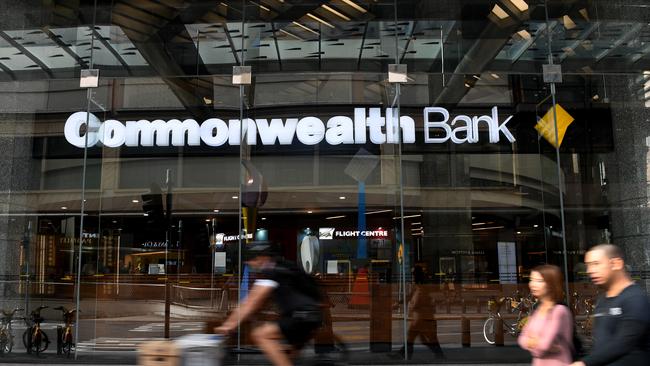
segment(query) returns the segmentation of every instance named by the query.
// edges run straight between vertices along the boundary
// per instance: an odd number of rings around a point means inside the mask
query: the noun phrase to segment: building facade
[[[130,356],[141,341],[203,331],[238,304],[253,276],[241,261],[241,252],[251,240],[270,240],[281,244],[283,255],[319,278],[331,301],[332,331],[349,346],[357,363],[379,362],[404,343],[408,325],[408,297],[415,265],[424,269],[432,295],[430,322],[450,360],[458,362],[526,361],[528,355],[515,347],[517,324],[504,334],[504,348],[496,348],[487,321],[502,297],[506,308],[527,298],[527,276],[534,265],[553,263],[565,270],[567,299],[583,322],[596,291],[588,282],[582,262],[585,250],[597,243],[613,242],[624,248],[633,277],[647,289],[650,260],[649,136],[645,125],[650,119],[650,6],[644,0],[411,0],[253,1],[113,0],[1,1],[0,42],[0,308],[28,313],[41,306],[50,345],[44,355],[56,359],[56,326],[64,323],[58,306],[80,309],[72,353],[91,360]],[[13,350],[0,360],[13,360],[25,353],[24,328],[16,315]],[[437,362],[423,348],[412,362]],[[521,314],[514,307],[504,321],[508,323]],[[248,343],[244,327],[237,340]]]

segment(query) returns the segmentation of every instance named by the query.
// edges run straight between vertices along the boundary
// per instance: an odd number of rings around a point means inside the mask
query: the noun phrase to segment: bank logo
[[[334,235],[335,228],[319,228],[319,234],[318,238],[321,240],[329,240],[333,239]]]
[[[383,117],[381,108],[354,108],[354,116],[333,116],[325,122],[319,118],[311,116],[299,118],[249,119],[225,121],[217,118],[209,118],[199,124],[195,119],[147,120],[128,121],[124,123],[111,119],[101,122],[95,115],[77,111],[67,119],[64,129],[65,138],[71,144],[79,148],[97,146],[115,147],[126,146],[132,147],[171,146],[197,146],[204,145],[216,147],[226,144],[239,146],[244,140],[247,145],[276,145],[292,145],[295,139],[305,145],[315,145],[324,141],[330,145],[353,144],[397,144],[401,142],[405,144],[415,143],[415,120],[408,116],[398,116],[398,109],[386,108]],[[449,140],[456,144],[479,142],[479,128],[482,124],[488,128],[490,143],[498,143],[502,134],[510,143],[516,140],[506,127],[512,116],[508,117],[500,123],[497,107],[493,107],[490,115],[477,116],[457,115],[449,122],[450,115],[447,109],[438,107],[428,107],[423,110],[424,143],[443,143]]]

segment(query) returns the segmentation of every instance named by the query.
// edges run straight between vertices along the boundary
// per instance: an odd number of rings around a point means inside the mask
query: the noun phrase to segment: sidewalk
[[[436,359],[428,349],[417,345],[412,359],[407,362],[401,362],[390,357],[388,353],[350,352],[348,364],[353,365],[380,365],[384,366],[403,365],[466,365],[470,366],[487,365],[530,365],[530,357],[526,352],[517,347],[502,347],[444,348],[446,359]],[[77,360],[52,355],[36,358],[32,355],[22,354],[12,354],[10,359],[5,356],[0,358],[0,366],[52,365],[83,366],[87,365],[128,366],[137,365],[136,352],[95,352],[80,354]],[[249,365],[253,366],[268,365],[268,361],[260,354],[242,354],[240,361],[235,365]],[[309,365],[313,355],[305,354],[303,365]]]

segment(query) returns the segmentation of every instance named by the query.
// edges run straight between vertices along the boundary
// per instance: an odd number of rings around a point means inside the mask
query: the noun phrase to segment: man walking
[[[593,344],[591,352],[583,360],[573,363],[572,366],[589,366],[612,365],[638,366],[647,365],[650,359],[650,304],[647,296],[642,288],[633,282],[625,267],[623,251],[617,246],[610,244],[601,244],[590,249],[585,256],[585,261],[587,272],[593,283],[603,289],[604,293],[598,300],[594,313]]]

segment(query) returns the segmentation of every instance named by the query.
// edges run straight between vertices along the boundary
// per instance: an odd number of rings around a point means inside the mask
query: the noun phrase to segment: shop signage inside
[[[387,108],[383,117],[381,108],[354,108],[354,117],[342,116],[333,116],[325,122],[319,118],[311,116],[299,118],[250,119],[225,121],[217,118],[210,118],[200,123],[193,119],[148,120],[126,121],[126,123],[110,119],[102,122],[92,114],[88,115],[84,112],[76,112],[67,119],[64,129],[65,138],[72,145],[83,148],[87,142],[89,148],[96,145],[110,147],[131,146],[198,146],[203,143],[208,146],[217,147],[226,144],[239,146],[243,134],[247,144],[255,145],[261,142],[262,145],[292,145],[295,139],[305,145],[315,145],[325,140],[329,145],[352,144],[395,144],[399,142],[400,127],[402,143],[409,144],[415,143],[415,120],[408,116],[397,116],[397,109]],[[491,109],[491,115],[472,116],[460,115],[451,118],[447,109],[439,107],[428,107],[423,109],[423,124],[424,142],[428,144],[444,143],[449,140],[456,144],[479,142],[479,129],[482,125],[487,128],[490,143],[498,143],[502,134],[509,142],[514,142],[515,138],[506,127],[513,116],[509,116],[500,123],[497,106]],[[90,127],[86,128],[87,119]]]

